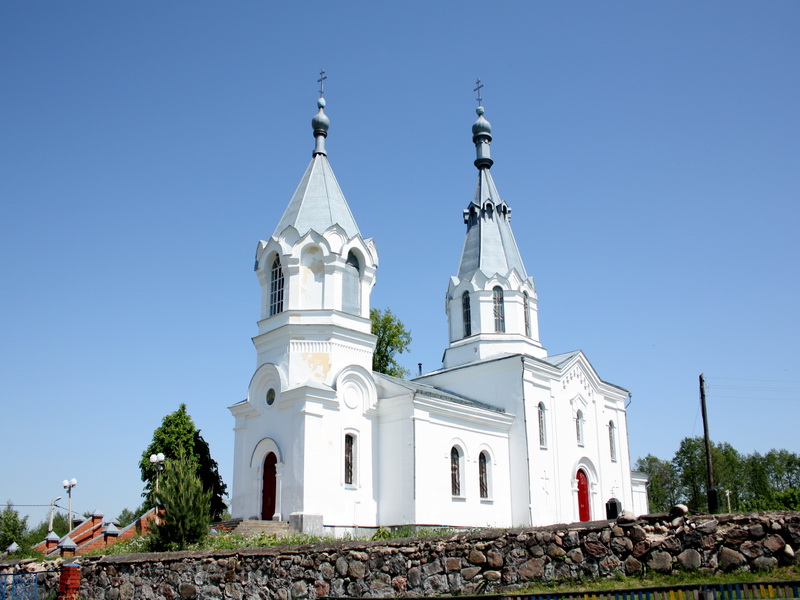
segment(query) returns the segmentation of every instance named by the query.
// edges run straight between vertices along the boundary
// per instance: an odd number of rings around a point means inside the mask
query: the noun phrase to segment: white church
[[[458,270],[445,285],[449,340],[441,369],[407,381],[371,371],[375,337],[371,332],[370,297],[379,264],[374,240],[362,236],[328,161],[325,143],[330,125],[322,96],[312,123],[315,145],[311,161],[271,238],[258,244],[255,269],[262,289],[261,316],[254,339],[258,363],[245,399],[229,408],[235,418],[235,459],[231,511],[233,518],[289,521],[298,531],[341,534],[382,526],[512,527],[605,519],[607,502],[613,498],[637,515],[647,512],[646,476],[631,472],[626,415],[627,390],[602,380],[581,350],[549,357],[539,340],[537,296],[533,278],[528,275],[510,227],[510,207],[501,199],[491,175],[491,127],[481,106],[472,129],[478,175],[476,194],[463,213],[466,235]]]

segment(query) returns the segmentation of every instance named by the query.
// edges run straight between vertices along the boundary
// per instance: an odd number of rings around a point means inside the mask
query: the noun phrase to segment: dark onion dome
[[[476,112],[478,115],[478,119],[473,123],[472,130],[473,136],[481,135],[482,134],[491,135],[491,125],[488,120],[483,117],[485,110],[482,106],[477,106]]]
[[[312,127],[315,134],[319,133],[326,136],[329,128],[330,122],[329,118],[325,115],[324,110],[326,103],[324,98],[320,97],[317,102],[319,110],[317,114],[312,119]]]

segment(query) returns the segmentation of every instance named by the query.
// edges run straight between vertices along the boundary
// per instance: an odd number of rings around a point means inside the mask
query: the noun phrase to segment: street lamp
[[[62,499],[60,496],[55,499],[51,501],[50,507],[49,518],[49,522],[48,533],[53,531],[53,522],[55,503]]]
[[[73,478],[69,480],[66,479],[61,482],[65,490],[67,490],[68,496],[69,517],[68,528],[70,531],[72,528],[72,490],[77,484],[77,480]]]
[[[159,479],[160,473],[164,468],[165,455],[159,452],[158,454],[153,454],[149,457],[150,463],[154,465],[157,469],[156,474],[155,491],[157,497],[158,493]]]

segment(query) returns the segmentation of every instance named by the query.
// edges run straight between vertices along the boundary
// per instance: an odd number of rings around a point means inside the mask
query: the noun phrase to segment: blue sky
[[[141,502],[138,460],[163,416],[185,402],[209,444],[226,483],[232,484],[233,420],[226,407],[244,398],[254,368],[259,289],[252,267],[257,241],[271,235],[311,156],[318,72],[325,68],[330,160],[363,235],[376,239],[381,263],[371,305],[393,309],[415,338],[403,362],[410,369],[436,370],[447,342],[444,303],[448,280],[457,268],[465,231],[461,216],[477,181],[471,137],[477,76],[483,80],[486,116],[493,125],[493,174],[501,195],[513,209],[512,225],[528,271],[536,280],[542,341],[551,354],[582,348],[602,377],[634,393],[628,416],[632,460],[649,453],[670,459],[682,437],[702,434],[696,377],[707,374],[711,436],[746,453],[780,447],[800,453],[797,430],[800,383],[798,289],[800,170],[800,5],[796,2],[343,2],[8,2],[0,3],[0,332],[0,453],[0,500],[43,505],[62,493],[60,480],[76,476],[74,507],[114,515]],[[37,523],[46,510],[23,507]]]

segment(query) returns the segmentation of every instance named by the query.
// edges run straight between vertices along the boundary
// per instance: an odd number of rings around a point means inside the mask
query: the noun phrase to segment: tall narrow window
[[[488,462],[488,457],[486,452],[482,451],[479,456],[479,480],[480,498],[485,499],[489,498]]]
[[[616,462],[617,458],[616,453],[616,440],[615,425],[613,421],[609,421],[609,437],[610,457],[612,461]]]
[[[461,496],[461,454],[458,448],[454,446],[451,450],[450,456],[451,468],[451,492],[453,496]]]
[[[543,403],[539,403],[538,408],[539,441],[540,448],[547,448],[547,438],[545,414],[545,407]]]
[[[503,290],[499,286],[493,287],[493,310],[494,316],[495,332],[505,332],[503,297]]]
[[[467,337],[471,335],[471,314],[470,299],[469,292],[465,291],[462,295],[462,308],[463,318],[464,328],[463,326],[464,337]]]
[[[529,306],[529,297],[526,291],[523,295],[524,326],[526,336],[531,337],[530,315]]]
[[[579,410],[576,416],[576,435],[577,443],[580,447],[584,445],[583,424],[583,413]]]
[[[269,315],[272,316],[283,311],[284,293],[284,279],[279,258],[277,256],[271,266],[270,292],[269,309]]]
[[[354,454],[355,436],[351,434],[345,434],[344,467],[344,481],[346,485],[352,485],[354,482]]]
[[[358,259],[353,252],[349,252],[346,262],[344,274],[343,289],[343,311],[350,314],[360,314],[361,305],[360,282],[360,264]]]

